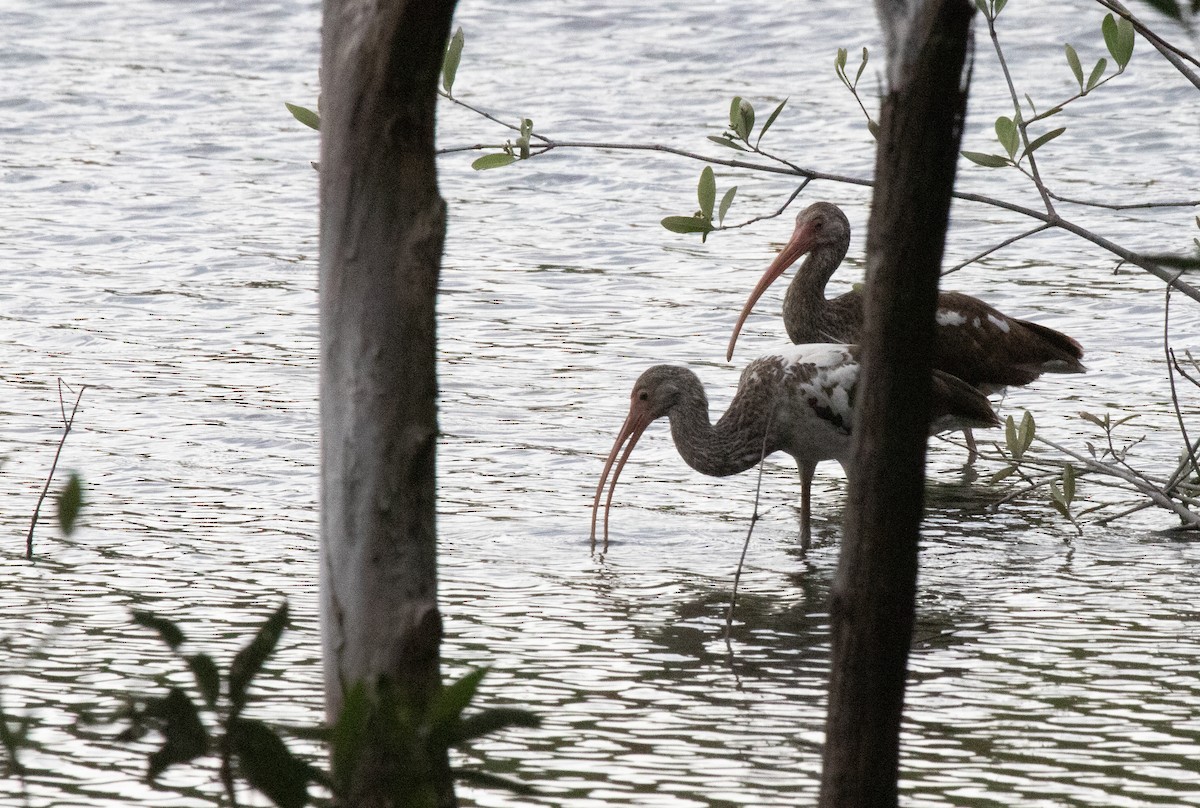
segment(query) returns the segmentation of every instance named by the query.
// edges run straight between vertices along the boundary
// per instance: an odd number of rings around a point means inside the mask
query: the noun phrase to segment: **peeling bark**
[[[435,303],[445,230],[445,205],[438,192],[434,148],[436,88],[454,6],[453,0],[326,0],[323,19],[320,267],[322,488],[321,493],[321,604],[327,715],[331,723],[339,716],[344,690],[360,680],[374,685],[384,676],[419,703],[438,687],[441,622],[437,605],[435,506],[436,398]],[[444,804],[454,804],[447,773]],[[382,804],[367,795],[357,804]]]

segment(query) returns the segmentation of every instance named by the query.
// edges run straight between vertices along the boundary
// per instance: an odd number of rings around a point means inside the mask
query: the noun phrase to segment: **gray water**
[[[213,773],[180,769],[157,791],[141,783],[146,748],[114,743],[112,724],[85,725],[78,714],[112,715],[125,698],[181,676],[156,639],[128,623],[132,607],[180,620],[195,648],[228,659],[270,609],[287,597],[294,625],[258,686],[259,714],[284,723],[316,723],[322,706],[316,605],[317,385],[315,134],[292,121],[282,104],[316,101],[319,11],[316,3],[143,2],[0,4],[0,189],[1,502],[4,709],[34,719],[29,805],[204,805]],[[814,551],[798,554],[794,468],[769,463],[730,646],[722,640],[724,612],[755,499],[755,474],[715,481],[685,467],[662,427],[650,430],[621,479],[608,554],[593,558],[586,539],[592,493],[638,371],[661,360],[687,363],[705,379],[715,413],[725,408],[745,359],[782,340],[776,291],[749,321],[733,363],[721,362],[728,331],[749,289],[790,231],[790,214],[699,242],[662,231],[660,217],[693,212],[699,163],[643,153],[565,150],[499,171],[473,172],[466,154],[439,163],[451,221],[439,315],[442,384],[439,513],[447,675],[489,664],[483,702],[532,708],[545,725],[476,745],[488,768],[538,785],[533,800],[462,788],[464,805],[793,805],[812,801],[818,785],[828,647],[826,596],[836,562],[844,481],[836,466],[818,472]],[[1174,518],[1153,509],[1079,535],[1036,496],[990,507],[1010,489],[963,481],[961,449],[935,441],[903,749],[903,803],[914,806],[1133,806],[1200,804],[1200,582],[1197,545],[1168,532]],[[662,143],[727,156],[703,137],[721,132],[732,94],[754,99],[761,120],[782,97],[791,101],[763,144],[807,167],[866,177],[874,147],[853,101],[832,74],[835,48],[872,48],[863,86],[872,95],[882,54],[870,4],[723,5],[462,2],[457,21],[468,34],[456,95],[560,138]],[[1087,348],[1088,375],[1050,378],[1006,396],[1003,413],[1035,412],[1043,434],[1077,448],[1099,437],[1077,412],[1135,414],[1131,463],[1159,473],[1173,468],[1179,439],[1162,360],[1163,286],[1070,236],[1041,234],[954,275],[948,285],[1076,336]],[[1058,117],[1069,132],[1040,153],[1042,170],[1062,194],[1110,202],[1199,196],[1197,94],[1139,42],[1128,74]],[[1102,54],[1098,7],[1079,1],[1051,11],[1013,0],[1001,20],[1016,81],[1043,108],[1073,92],[1061,42],[1073,41],[1088,65]],[[85,526],[68,540],[43,523],[32,564],[23,558],[25,532],[61,432],[57,379],[88,387],[59,468],[80,471],[87,483]],[[1132,249],[1182,251],[1196,233],[1191,211],[1077,211],[1063,211]],[[1010,110],[986,39],[981,39],[965,148],[992,152],[991,121]],[[956,263],[1028,225],[990,207],[958,203],[947,261]],[[860,188],[817,182],[801,198],[839,201],[857,230],[837,292],[860,275],[868,195]],[[734,221],[776,209],[794,186],[785,179],[717,172],[719,189],[739,184]],[[441,145],[502,142],[510,133],[443,104]],[[959,187],[1036,204],[1036,194],[1013,174],[963,165]],[[1170,310],[1175,349],[1197,349],[1198,307],[1178,297]],[[1085,479],[1081,507],[1122,496]],[[11,777],[0,786],[3,803],[21,804],[21,788]],[[1194,417],[1199,394],[1183,388],[1181,404]]]

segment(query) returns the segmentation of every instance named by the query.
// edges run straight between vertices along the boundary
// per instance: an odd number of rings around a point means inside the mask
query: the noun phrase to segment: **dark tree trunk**
[[[966,99],[965,87],[960,87],[973,7],[965,0],[938,0],[926,3],[909,30],[902,30],[904,3],[881,0],[881,15],[888,30],[890,88],[881,112],[873,205],[868,228],[868,262],[862,386],[859,397],[842,554],[831,594],[832,668],[820,804],[826,808],[888,807],[897,805],[899,736],[907,662],[914,618],[919,527],[923,509],[924,464],[929,411],[931,352],[938,281]]]
[[[326,0],[323,19],[320,190],[321,431],[322,435],[321,548],[321,603],[327,714],[331,722],[339,715],[344,690],[360,680],[374,687],[383,676],[418,704],[439,686],[440,617],[436,601],[435,466],[436,439],[435,302],[445,231],[445,205],[438,193],[434,149],[436,88],[455,3],[451,0]],[[386,804],[368,774],[351,804]],[[454,804],[447,768],[443,763],[442,805]]]

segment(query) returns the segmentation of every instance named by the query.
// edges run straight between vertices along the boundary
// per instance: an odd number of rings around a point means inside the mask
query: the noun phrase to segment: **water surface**
[[[6,537],[4,708],[36,719],[28,797],[30,805],[204,804],[211,773],[182,771],[163,779],[181,795],[139,786],[145,752],[112,742],[112,728],[81,725],[78,711],[106,714],[178,673],[156,640],[129,625],[130,608],[152,609],[183,622],[195,647],[230,657],[271,607],[288,597],[295,625],[259,686],[261,715],[297,724],[322,717],[316,594],[317,491],[316,138],[282,108],[317,98],[319,6],[314,3],[70,3],[0,11],[4,119],[0,391],[0,520]],[[715,413],[726,407],[745,359],[783,339],[773,292],[745,328],[734,363],[722,362],[726,339],[746,293],[790,231],[790,215],[698,242],[662,231],[660,217],[693,211],[698,163],[638,153],[566,150],[500,171],[472,172],[468,155],[440,162],[451,223],[439,310],[441,359],[440,540],[448,674],[490,664],[485,702],[529,707],[545,725],[476,746],[489,767],[537,784],[533,800],[463,789],[464,805],[792,805],[816,798],[828,653],[826,598],[836,562],[844,481],[836,467],[818,473],[816,548],[798,554],[794,468],[769,463],[730,646],[720,639],[731,582],[755,500],[755,474],[714,481],[688,470],[660,427],[647,433],[618,490],[610,552],[592,558],[586,536],[592,493],[637,373],[657,361],[685,362],[705,379]],[[1195,629],[1200,552],[1153,509],[1082,535],[1033,498],[990,507],[1007,489],[963,481],[961,449],[935,442],[903,754],[905,805],[1152,805],[1200,803],[1200,642]],[[458,15],[468,39],[456,95],[560,138],[664,143],[714,154],[732,94],[754,98],[761,119],[783,97],[791,100],[765,142],[805,167],[868,176],[874,148],[854,102],[832,75],[835,48],[872,49],[863,85],[873,91],[882,51],[870,6],[844,3],[784,7],[462,2]],[[1098,437],[1076,412],[1134,414],[1132,463],[1160,473],[1173,467],[1178,440],[1162,362],[1162,285],[1069,236],[1043,234],[953,275],[950,285],[1075,336],[1087,346],[1088,375],[1047,379],[1004,399],[1004,413],[1032,410],[1046,435],[1077,448]],[[1115,202],[1196,196],[1196,94],[1139,43],[1129,74],[1060,116],[1069,132],[1040,153],[1042,170],[1063,194]],[[1079,2],[1051,11],[1014,3],[1005,11],[1012,71],[1041,108],[1073,92],[1061,42],[1073,41],[1088,62],[1102,55],[1097,7]],[[24,535],[59,435],[58,379],[89,386],[61,463],[88,480],[86,526],[68,541],[43,525],[34,564],[23,561]],[[1132,249],[1183,250],[1195,233],[1191,212],[1064,211]],[[958,263],[1025,225],[987,206],[956,204],[947,261]],[[966,148],[991,151],[991,122],[1010,108],[985,40],[981,40]],[[717,171],[719,187],[740,186],[733,218],[773,211],[794,187],[788,180]],[[842,203],[856,231],[838,292],[862,273],[865,190],[817,182],[802,197]],[[511,134],[443,105],[439,132],[443,145],[500,142]],[[963,165],[959,187],[1037,204],[1034,192],[1007,174]],[[1171,310],[1176,349],[1196,348],[1197,308],[1179,297]],[[1081,499],[1106,502],[1114,493],[1083,481]]]

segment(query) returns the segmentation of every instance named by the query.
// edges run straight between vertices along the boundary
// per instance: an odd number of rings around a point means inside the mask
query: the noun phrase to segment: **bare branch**
[[[943,277],[976,262],[1001,249],[1023,239],[1053,227],[1048,223],[1044,223],[1034,228],[1007,239],[993,246],[962,263],[961,263],[942,272]]]
[[[88,385],[81,385],[69,417],[66,412],[63,396],[64,382],[58,379],[60,410],[64,425],[63,432],[57,447],[51,467],[44,486],[35,506],[26,540],[26,558],[31,560],[33,552],[33,538],[41,507],[49,491],[64,444],[73,426],[73,422],[84,391]]]

